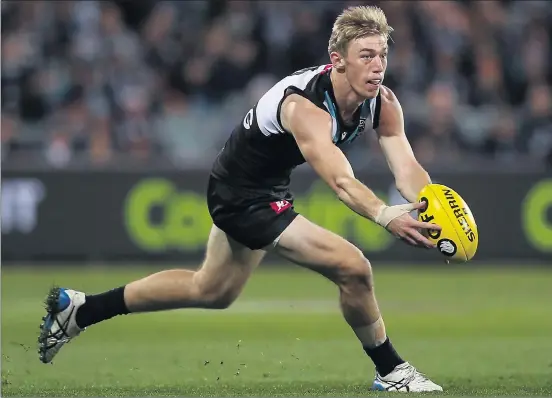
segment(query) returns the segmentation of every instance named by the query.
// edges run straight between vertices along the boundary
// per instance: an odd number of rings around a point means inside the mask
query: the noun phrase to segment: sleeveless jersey
[[[332,137],[334,144],[340,147],[354,141],[368,126],[374,129],[378,126],[381,99],[379,94],[374,98],[365,100],[355,113],[352,126],[345,125],[338,111],[330,78],[331,65],[322,65],[300,70],[282,79],[266,92],[246,115],[240,124],[236,126],[215,161],[211,173],[213,177],[231,186],[262,191],[277,196],[287,191],[289,186],[291,173],[295,167],[305,162],[294,137],[282,127],[280,117],[281,104],[287,96],[294,93],[305,97],[318,107],[332,115]]]

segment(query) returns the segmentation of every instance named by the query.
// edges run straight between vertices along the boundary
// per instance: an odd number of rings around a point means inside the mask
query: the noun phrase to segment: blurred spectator
[[[143,1],[136,3],[91,0],[84,2],[2,1],[2,156],[4,166],[42,162],[55,167],[115,167],[122,162],[163,163],[178,167],[199,166],[208,167],[233,127],[270,85],[290,72],[309,66],[328,62],[327,44],[333,20],[345,6],[370,3],[382,6],[394,28],[386,82],[399,96],[404,110],[407,133],[417,155],[427,166],[489,158],[500,164],[515,163],[523,159],[552,166],[552,6],[546,1],[396,1],[392,2],[328,1],[303,2],[299,1]],[[368,159],[364,147],[350,151],[357,161],[368,164],[381,156],[372,134],[363,139],[372,150]]]
[[[530,87],[528,91],[528,103],[522,122],[520,138],[521,142],[521,150],[529,153],[531,157],[543,159],[548,166],[552,168],[552,94],[550,86],[543,83],[539,83]]]

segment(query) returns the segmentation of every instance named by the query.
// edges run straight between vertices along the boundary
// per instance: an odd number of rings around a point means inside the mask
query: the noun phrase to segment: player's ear
[[[332,67],[339,72],[344,72],[345,68],[345,61],[343,56],[338,52],[337,51],[333,51],[330,55],[330,59],[332,63]]]

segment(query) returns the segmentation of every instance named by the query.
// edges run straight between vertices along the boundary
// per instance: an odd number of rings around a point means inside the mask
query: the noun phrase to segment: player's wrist
[[[385,228],[391,220],[387,220],[387,219],[384,214],[386,209],[390,207],[389,206],[385,204],[381,204],[378,208],[376,214],[374,218],[374,221],[381,226]]]
[[[378,209],[376,216],[374,221],[381,226],[385,228],[396,218],[397,218],[412,211],[412,204],[407,204],[392,206],[382,204]]]

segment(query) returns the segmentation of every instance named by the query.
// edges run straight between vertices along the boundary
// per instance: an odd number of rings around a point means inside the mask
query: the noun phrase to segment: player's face
[[[353,90],[361,97],[366,98],[372,98],[376,96],[382,83],[387,65],[388,46],[385,37],[380,35],[374,35],[356,39],[349,44],[348,51],[344,60],[346,77]]]

